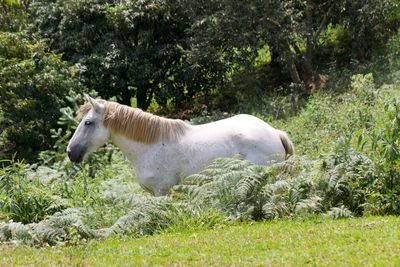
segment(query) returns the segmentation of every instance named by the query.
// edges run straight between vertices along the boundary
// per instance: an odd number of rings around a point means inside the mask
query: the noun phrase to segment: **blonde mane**
[[[148,144],[167,141],[175,141],[186,132],[189,126],[181,120],[166,119],[143,111],[137,108],[133,108],[110,101],[104,101],[96,100],[105,106],[105,111],[103,121],[104,126],[108,128],[113,132],[123,135],[132,140]],[[77,113],[79,118],[83,118],[88,113],[93,106],[87,102],[80,107]]]

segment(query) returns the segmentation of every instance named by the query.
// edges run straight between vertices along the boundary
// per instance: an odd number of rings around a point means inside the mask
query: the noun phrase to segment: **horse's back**
[[[246,114],[239,114],[239,115],[202,125],[199,128],[200,132],[210,132],[219,133],[226,137],[241,138],[260,140],[266,139],[271,140],[278,139],[278,135],[276,131],[272,126],[258,118],[254,116]]]
[[[212,122],[204,124],[198,125],[196,125],[196,127],[201,128],[208,129],[206,128],[213,129],[218,128],[227,130],[234,129],[238,130],[243,129],[243,126],[247,126],[247,127],[251,126],[256,127],[265,127],[269,129],[275,129],[267,123],[256,117],[251,115],[245,114],[240,114],[232,117],[227,118]]]
[[[212,152],[219,153],[215,149],[221,150],[225,153],[217,156],[227,156],[235,154],[240,154],[245,158],[255,163],[264,165],[273,160],[281,160],[285,156],[285,151],[278,132],[272,126],[258,118],[251,115],[241,114],[229,118],[202,125],[195,126],[192,133],[190,134],[191,138],[195,142],[199,142],[207,146],[207,150],[212,154]]]

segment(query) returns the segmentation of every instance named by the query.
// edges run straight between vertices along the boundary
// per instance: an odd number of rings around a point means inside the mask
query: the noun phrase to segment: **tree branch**
[[[278,22],[268,17],[267,18],[266,16],[265,21],[273,26],[280,28],[281,26],[282,25]]]
[[[329,8],[327,12],[324,16],[319,26],[319,27],[315,33],[313,37],[314,43],[321,33],[326,26],[326,24],[328,20],[328,18],[332,10],[333,6],[333,3]]]

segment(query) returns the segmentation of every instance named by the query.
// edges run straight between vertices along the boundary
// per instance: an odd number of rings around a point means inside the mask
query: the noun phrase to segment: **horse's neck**
[[[120,148],[123,153],[128,159],[130,161],[131,161],[135,166],[138,161],[141,154],[142,156],[148,150],[150,145],[145,144],[135,141],[132,140],[122,135],[118,134],[111,133],[111,137],[110,135],[112,141],[116,146]]]

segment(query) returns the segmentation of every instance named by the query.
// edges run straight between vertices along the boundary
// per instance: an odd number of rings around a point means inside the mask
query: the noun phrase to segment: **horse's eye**
[[[85,125],[91,125],[93,123],[90,121],[85,121]]]

